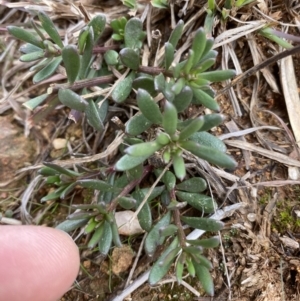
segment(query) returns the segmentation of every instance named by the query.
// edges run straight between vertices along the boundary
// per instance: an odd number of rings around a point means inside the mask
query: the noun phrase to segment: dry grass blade
[[[225,140],[224,142],[228,145],[239,148],[255,152],[261,155],[271,159],[279,162],[285,165],[292,166],[300,167],[300,161],[291,158],[285,155],[269,150],[256,146],[250,143],[244,141],[234,140]]]
[[[291,56],[281,59],[280,66],[280,75],[283,93],[291,126],[297,143],[299,147],[300,145],[300,102],[297,82],[296,81],[294,69],[293,60]]]

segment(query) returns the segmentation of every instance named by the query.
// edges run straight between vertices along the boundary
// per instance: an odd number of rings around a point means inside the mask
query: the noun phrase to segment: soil
[[[215,298],[206,297],[200,283],[194,278],[186,276],[185,281],[200,294],[196,296],[189,288],[178,284],[172,277],[172,269],[166,277],[167,281],[155,287],[144,284],[124,300],[158,300],[271,301],[284,300],[289,301],[300,300],[300,248],[300,212],[299,208],[300,178],[289,179],[290,168],[282,160],[271,158],[259,151],[231,146],[228,141],[228,152],[235,157],[239,165],[235,171],[227,174],[228,178],[221,178],[217,173],[209,175],[218,178],[226,192],[232,192],[226,196],[214,188],[213,192],[220,206],[228,206],[235,202],[244,204],[243,208],[225,219],[225,227],[221,232],[222,246],[209,250],[207,256],[213,264],[212,274],[215,286]],[[37,168],[45,161],[67,158],[70,150],[79,156],[95,154],[98,136],[86,125],[68,120],[69,111],[65,108],[60,108],[38,121],[21,106],[23,102],[42,93],[48,85],[25,90],[32,86],[30,77],[15,93],[16,101],[10,99],[7,94],[28,70],[17,67],[14,74],[9,74],[9,69],[18,66],[17,44],[12,46],[12,55],[1,61],[2,75],[7,75],[0,94],[5,101],[0,103],[0,214],[24,223],[19,209],[23,191],[35,177]],[[279,127],[281,131],[262,129],[243,136],[244,142],[298,160],[298,141],[291,141],[286,129],[296,136],[291,127],[280,80],[280,70],[277,63],[261,71],[259,75],[246,78],[234,87],[242,114],[235,113],[229,94],[225,92],[217,99],[226,118],[224,125],[213,129],[215,135],[228,134],[234,124],[239,130],[265,125]],[[131,268],[138,253],[143,234],[122,237],[124,244],[123,249],[114,248],[106,258],[86,248],[89,236],[82,236],[76,241],[80,247],[82,267],[73,288],[60,299],[66,301],[80,300],[103,301],[113,300],[124,288]],[[299,21],[299,9],[294,0],[285,5],[280,1],[273,1],[273,7],[269,7],[269,1],[256,1],[229,15],[244,22],[263,18],[257,9],[275,19],[279,29],[281,22],[292,24],[295,17]],[[49,201],[43,204],[39,200],[48,193],[51,187],[43,186],[34,193],[31,202],[31,223],[55,227],[68,216],[71,199],[67,198],[61,202]],[[242,36],[236,43],[234,50],[244,72],[252,67],[254,59],[248,44],[249,39],[254,39],[261,54],[260,59],[272,56],[278,49],[278,45],[258,35]],[[112,19],[130,11],[118,1],[82,2],[90,13],[104,11]],[[182,15],[186,23],[194,18],[207,1],[175,1],[176,21]],[[160,28],[163,35],[169,36],[171,11],[154,9],[151,22],[153,28]],[[66,18],[58,6],[52,12],[61,18],[61,29],[81,19],[70,11],[68,1],[61,1],[68,9],[69,14]],[[153,262],[142,252],[133,276],[132,281],[146,272]],[[72,197],[72,204],[88,203],[91,199],[89,192],[78,188]],[[27,13],[18,8],[9,21],[3,23],[2,28],[18,20],[25,21]],[[112,123],[97,152],[103,151],[111,142],[111,135],[117,126]],[[299,54],[293,57],[298,88],[300,83]],[[273,77],[277,91],[272,86],[263,72],[268,70]],[[194,21],[191,32],[203,24],[203,16]],[[225,24],[215,23],[215,36],[220,35]],[[115,161],[116,151],[102,162],[107,165]],[[242,25],[232,19],[227,25],[228,30]],[[191,107],[186,114],[194,117],[197,108]],[[121,109],[113,113],[121,119],[125,116]],[[0,11],[6,14],[12,9],[4,6]],[[222,60],[222,48],[218,47],[220,65]],[[53,147],[58,143],[66,143],[67,147]],[[299,31],[290,28],[290,34],[298,35]],[[215,86],[217,91],[224,89],[224,84]],[[5,44],[5,37],[1,37],[0,46]],[[180,13],[187,4],[186,14]],[[225,1],[217,1],[220,7]],[[150,1],[140,1],[143,5]],[[93,163],[87,167],[93,169]],[[238,176],[233,181],[231,176]],[[294,173],[300,172],[295,168]]]

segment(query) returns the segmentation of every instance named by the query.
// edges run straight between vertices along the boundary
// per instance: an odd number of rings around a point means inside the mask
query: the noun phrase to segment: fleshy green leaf
[[[223,141],[219,139],[211,134],[210,133],[201,131],[201,132],[194,133],[194,134],[190,136],[189,140],[191,140],[201,145],[207,146],[222,152],[226,152],[227,149],[226,146]]]
[[[183,68],[183,72],[186,74],[189,74],[190,72],[190,71],[194,65],[195,58],[195,54],[193,50],[191,48],[189,51],[188,58]]]
[[[50,162],[43,162],[44,165],[48,168],[50,168],[55,171],[59,173],[59,174],[63,174],[68,176],[72,178],[73,177],[81,176],[79,175],[81,174],[72,170],[68,169],[65,168]]]
[[[132,87],[137,90],[139,89],[143,89],[145,90],[152,95],[156,94],[156,92],[154,86],[154,80],[152,76],[144,75],[142,75],[138,77],[133,81],[133,83]]]
[[[165,69],[168,70],[172,63],[174,59],[174,47],[171,43],[167,42],[166,44],[165,42]]]
[[[94,38],[93,28],[91,27],[89,27],[87,36],[86,37],[85,41],[85,45],[83,53],[81,57],[80,68],[79,73],[79,77],[80,79],[84,79],[88,73],[89,71],[92,58],[93,54]]]
[[[105,100],[99,108],[99,102],[97,103],[90,99],[91,100],[87,100],[88,104],[88,105],[85,109],[85,111],[89,124],[99,131],[103,130],[104,126],[103,125],[103,121],[105,117],[108,109],[108,102],[106,101]]]
[[[168,191],[170,191],[174,189],[176,184],[176,178],[172,172],[168,171],[165,171],[167,172],[163,175],[162,180],[166,187]]]
[[[77,49],[75,45],[68,45],[63,48],[62,53],[62,57],[66,71],[68,79],[68,80],[72,85],[76,79],[79,72],[80,66],[80,57],[78,53]]]
[[[60,198],[61,194],[68,185],[64,185],[60,187],[54,191],[49,193],[40,200],[41,202],[45,202],[51,200],[55,200],[59,198]]]
[[[207,185],[206,181],[202,178],[198,177],[193,177],[177,185],[176,184],[176,189],[181,190],[188,192],[194,192],[192,193],[201,192],[207,189]]]
[[[169,39],[169,43],[173,45],[174,49],[176,49],[176,47],[182,35],[183,31],[184,24],[183,20],[179,20],[179,21],[174,29],[171,34]]]
[[[118,160],[115,166],[115,169],[119,171],[123,171],[128,170],[137,166],[147,160],[148,156],[138,157],[133,157],[126,154],[122,158]]]
[[[185,177],[186,175],[185,162],[182,156],[177,154],[173,156],[173,166],[176,177],[182,181]]]
[[[102,222],[96,229],[91,238],[89,241],[88,246],[88,248],[92,249],[93,248],[98,244],[100,240],[103,235],[104,229],[104,223]]]
[[[126,47],[134,49],[139,48],[142,46],[141,39],[143,34],[142,27],[142,22],[140,19],[136,18],[132,18],[126,23],[125,28],[124,36],[124,40]]]
[[[210,58],[204,61],[195,68],[197,68],[196,70],[197,74],[201,77],[201,72],[203,72],[207,70],[215,64],[215,58]]]
[[[64,46],[61,39],[59,34],[54,24],[47,14],[46,14],[42,11],[41,10],[38,14],[38,17],[41,22],[42,26],[47,33],[54,42],[56,44],[62,49]]]
[[[186,80],[184,80],[186,79],[182,77],[180,78],[173,84],[171,89],[174,94],[177,95],[181,92],[185,85]]]
[[[69,89],[60,89],[58,93],[58,96],[61,103],[71,108],[81,112],[84,112],[87,106],[88,106],[88,102],[83,98],[71,90]]]
[[[203,116],[204,120],[204,123],[200,130],[201,131],[207,131],[220,124],[223,123],[224,119],[225,119],[224,115],[220,114],[208,114]]]
[[[185,241],[189,244],[196,246],[201,246],[205,248],[213,248],[217,247],[220,243],[220,240],[218,236],[214,236],[216,237],[213,237],[206,239],[187,240]]]
[[[83,187],[96,190],[108,192],[114,192],[118,189],[113,186],[103,181],[94,179],[84,179],[82,180],[78,180],[77,183]]]
[[[192,44],[191,49],[193,50],[194,54],[194,56],[193,65],[196,65],[200,60],[202,56],[205,49],[206,43],[206,34],[203,28],[201,28],[197,30],[194,38]]]
[[[166,101],[164,109],[164,111],[162,119],[162,125],[166,133],[168,133],[171,137],[175,134],[177,126],[178,119],[176,107],[170,102],[168,101]]]
[[[74,183],[72,183],[65,188],[60,195],[60,199],[65,199],[66,196],[73,191],[76,185],[75,181]]]
[[[165,90],[165,84],[166,84],[164,75],[161,72],[160,74],[154,77],[154,87],[156,91],[161,92]]]
[[[60,64],[62,60],[62,58],[60,57],[54,57],[50,63],[49,63],[42,69],[37,73],[34,75],[33,79],[33,83],[37,83],[48,78],[49,77],[54,73]]]
[[[152,124],[152,122],[147,119],[143,114],[137,114],[132,117],[129,120],[126,124],[126,133],[127,133],[133,136],[136,136],[140,134],[150,128]]]
[[[112,97],[115,102],[120,103],[124,102],[127,99],[131,92],[132,88],[132,83],[135,75],[133,74],[135,73],[131,73],[123,80],[118,82],[112,93]]]
[[[157,134],[157,138],[156,139],[157,143],[158,143],[162,146],[164,146],[170,143],[170,138],[168,134],[161,132]]]
[[[214,286],[212,277],[208,269],[205,267],[201,265],[194,262],[194,266],[195,268],[196,274],[203,287],[203,288],[208,295],[213,296],[214,296]]]
[[[89,33],[89,26],[88,28],[87,26],[83,28],[80,32],[78,39],[78,49],[80,54],[82,54],[84,51],[86,43]]]
[[[55,228],[63,231],[68,233],[69,232],[73,231],[83,226],[87,223],[88,219],[89,218],[83,218],[85,219],[73,220],[66,220],[61,223],[57,226]]]
[[[119,54],[114,50],[109,50],[105,52],[104,57],[105,61],[107,64],[108,65],[116,65],[118,64],[118,60]]]
[[[234,169],[237,165],[236,161],[230,156],[220,151],[213,148],[202,145],[200,145],[193,141],[183,141],[180,143],[183,148],[189,151],[200,158],[205,160],[213,164],[215,164],[221,167],[230,169]]]
[[[118,231],[118,228],[114,217],[110,217],[113,219],[113,222],[110,223],[112,236],[112,240],[115,246],[117,247],[121,247],[122,245]]]
[[[176,194],[182,201],[186,202],[195,208],[206,213],[210,213],[214,212],[217,207],[217,205],[211,197],[198,193],[194,193],[179,191],[177,191]]]
[[[23,106],[24,106],[29,109],[31,110],[35,110],[34,109],[45,101],[49,95],[50,94],[44,93],[46,94],[43,94],[31,99],[30,100],[25,102],[24,104],[23,102]]]
[[[212,231],[218,231],[222,229],[224,225],[221,221],[214,220],[214,219],[198,217],[191,217],[181,216],[181,220],[185,223],[193,228],[208,231],[214,232]]]
[[[27,44],[22,45],[19,50],[20,50],[21,53],[28,54],[34,52],[42,51],[41,50],[41,48],[29,43],[25,43]]]
[[[162,227],[169,225],[171,217],[170,210],[166,215],[162,217],[150,231],[147,236],[145,242],[145,250],[148,255],[151,256],[153,255],[156,249],[159,244],[160,236],[161,238],[159,229]]]
[[[138,70],[139,66],[140,57],[138,53],[134,50],[131,48],[123,48],[119,53],[120,58],[122,63],[127,67],[133,70]]]
[[[7,29],[10,34],[14,37],[25,42],[36,46],[39,48],[44,49],[44,45],[42,40],[39,38],[37,34],[34,34],[29,31],[19,27],[15,26],[7,26]]]
[[[235,76],[236,75],[236,71],[231,69],[227,70],[223,70],[206,72],[201,73],[201,78],[205,79],[211,82],[218,82],[226,80],[231,78]]]
[[[178,230],[178,227],[177,226],[173,224],[168,224],[170,225],[160,227],[159,229],[160,237],[160,241],[166,237],[174,235]],[[162,242],[163,244],[163,241]]]
[[[136,200],[134,198],[130,197],[121,197],[119,198],[118,199],[118,204],[123,208],[129,210],[136,207]]]
[[[104,221],[103,230],[103,231],[100,241],[99,239],[98,247],[101,254],[106,255],[107,255],[110,249],[112,242],[112,234],[111,225],[106,221]]]
[[[152,216],[151,209],[149,203],[150,199],[148,197],[147,201],[141,209],[137,216],[138,218],[138,220],[142,229],[148,232],[149,232],[152,226]],[[132,195],[136,200],[137,201],[136,206],[137,209],[139,206],[142,202],[145,196],[145,193],[142,191],[138,189],[133,192]]]
[[[185,86],[178,95],[176,95],[172,103],[176,108],[178,113],[182,112],[189,106],[191,102],[193,97],[193,93],[191,88],[189,86]]]
[[[160,281],[167,273],[172,264],[172,260],[168,260],[168,264],[162,265],[161,264],[172,251],[178,247],[178,238],[176,237],[172,242],[165,250],[159,258],[155,263],[151,269],[149,277],[149,281],[148,279],[150,285],[153,285]],[[177,257],[175,253],[174,258]]]
[[[90,26],[93,28],[94,36],[94,41],[97,42],[99,38],[100,38],[104,31],[106,23],[106,18],[105,14],[99,13],[97,15],[93,17],[91,21],[89,22],[88,26]]]
[[[147,119],[153,123],[158,124],[162,123],[162,114],[160,110],[158,105],[154,101],[150,94],[146,91],[142,89],[139,89],[137,93],[137,102],[140,109],[143,114]]]
[[[84,233],[87,234],[88,234],[94,231],[94,230],[99,223],[100,222],[95,221],[95,219],[96,218],[92,217],[87,224],[84,229]]]
[[[20,57],[20,61],[25,62],[29,62],[33,61],[38,60],[44,57],[45,53],[43,50],[38,50],[40,51],[32,52],[31,52],[27,54],[25,54]]]
[[[183,140],[188,138],[195,133],[200,130],[204,123],[204,119],[203,116],[199,116],[201,117],[196,118],[189,123],[180,133],[179,136],[179,140]]]
[[[216,111],[220,111],[220,108],[217,102],[208,94],[202,90],[200,89],[192,88],[193,93],[196,100],[198,104],[201,104],[210,109]]]
[[[125,151],[128,155],[136,157],[147,156],[149,157],[161,148],[161,145],[156,142],[157,141],[153,141],[151,142],[147,142],[133,145],[128,147]]]

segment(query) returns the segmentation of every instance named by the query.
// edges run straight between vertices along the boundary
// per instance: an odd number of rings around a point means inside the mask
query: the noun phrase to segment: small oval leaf
[[[207,189],[207,185],[206,181],[202,178],[198,177],[193,177],[177,185],[176,184],[176,189],[181,190],[188,192],[194,192],[192,193],[201,192]]]
[[[176,108],[178,113],[182,112],[189,106],[191,102],[193,97],[193,93],[191,88],[189,86],[185,86],[178,95],[176,95],[173,101],[173,103]]]
[[[162,119],[162,125],[166,133],[168,133],[171,137],[175,134],[177,126],[178,118],[178,114],[176,108],[171,102],[167,101],[166,101],[164,109],[164,111]]]
[[[71,90],[69,89],[60,89],[58,93],[59,101],[60,99],[61,103],[71,108],[81,112],[85,111],[86,107],[88,106],[88,102],[83,98]]]
[[[125,128],[127,133],[133,136],[136,136],[147,130],[151,127],[152,123],[152,122],[147,119],[143,114],[137,114],[132,117],[129,120],[126,124],[126,126]]]
[[[131,73],[123,80],[118,82],[112,93],[112,97],[115,102],[120,103],[124,102],[127,99],[131,92],[132,88],[132,84],[134,76],[134,75],[135,74]]]
[[[120,58],[122,63],[127,67],[133,70],[138,70],[139,66],[139,62],[140,58],[139,54],[134,50],[130,48],[123,48],[119,53]]]
[[[41,22],[42,26],[44,29],[48,34],[53,41],[62,49],[64,46],[62,42],[59,34],[54,24],[47,14],[46,14],[42,11],[41,10],[38,14],[38,17]]]
[[[189,151],[200,158],[205,160],[213,164],[215,164],[221,167],[227,168],[230,169],[234,169],[237,165],[236,161],[230,156],[218,150],[202,145],[200,145],[193,141],[183,141],[180,143],[183,148]]]
[[[136,157],[147,156],[149,157],[161,148],[161,147],[162,146],[155,141],[151,141],[153,142],[148,142],[136,144],[129,147],[125,150],[125,153],[129,154],[128,155]]]
[[[34,45],[39,48],[42,49],[44,49],[44,45],[42,40],[41,40],[37,34],[34,34],[29,31],[16,26],[7,26],[7,29],[10,34],[14,37],[27,43]]]
[[[213,148],[222,152],[226,152],[227,148],[224,142],[213,135],[207,132],[201,131],[202,132],[193,133],[188,139],[194,141],[200,145],[202,145]]]
[[[104,223],[103,228],[103,232],[98,244],[98,247],[101,254],[106,255],[107,255],[110,249],[112,242],[112,232],[110,224],[105,220]]]
[[[147,236],[145,240],[145,250],[148,255],[151,256],[153,255],[156,249],[159,244],[160,234],[159,229],[162,227],[169,225],[171,219],[171,215],[170,210],[167,214],[160,218],[160,219],[154,226],[150,231]]]
[[[153,123],[158,124],[162,123],[162,114],[160,110],[158,105],[154,101],[150,94],[145,90],[141,89],[139,89],[137,93],[137,102],[140,109],[143,114],[147,119]]]
[[[76,79],[79,72],[80,66],[80,57],[78,53],[77,49],[75,45],[68,45],[63,48],[62,53],[62,57],[66,71],[68,79],[68,80],[72,85]]]
[[[208,218],[196,217],[191,217],[181,216],[181,220],[185,223],[193,228],[198,229],[214,232],[214,231],[218,231],[222,229],[224,225],[223,222],[216,220]]]
[[[217,205],[211,197],[198,193],[194,193],[178,191],[177,190],[176,194],[179,198],[181,200],[188,203],[189,204],[193,207],[197,209],[206,213],[210,213],[214,212],[217,207]]]
[[[205,267],[195,262],[194,261],[194,265],[196,273],[196,274],[203,287],[203,288],[208,295],[213,296],[214,296],[214,286],[212,277],[208,269]]]
[[[203,116],[199,116],[201,117],[196,118],[189,123],[180,133],[179,136],[179,140],[183,140],[188,138],[195,133],[200,130],[200,129],[203,125],[204,124],[204,120]]]
[[[147,160],[148,156],[138,157],[133,157],[126,154],[120,159],[119,159],[115,165],[115,169],[121,171],[123,171],[128,170],[137,166]]]
[[[198,88],[194,88],[192,87],[193,94],[197,102],[195,103],[201,104],[210,109],[216,111],[220,111],[220,108],[218,104],[215,99],[208,94],[202,90]]]
[[[49,77],[54,73],[60,64],[62,60],[61,56],[57,57],[56,57],[42,69],[34,75],[33,79],[33,83],[37,83],[48,78]]]

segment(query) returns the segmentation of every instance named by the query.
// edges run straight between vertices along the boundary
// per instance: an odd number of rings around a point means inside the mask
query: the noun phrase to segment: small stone
[[[63,138],[58,138],[54,139],[52,143],[54,148],[55,149],[57,150],[65,148],[67,145],[67,140]]]

